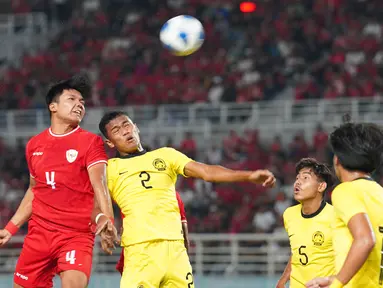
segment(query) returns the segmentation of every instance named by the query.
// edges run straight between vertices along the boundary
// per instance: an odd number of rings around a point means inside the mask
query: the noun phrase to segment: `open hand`
[[[256,170],[250,175],[249,180],[251,182],[258,184],[262,184],[263,187],[271,188],[275,185],[276,181],[275,177],[274,177],[273,173],[268,170]]]
[[[331,284],[333,281],[333,277],[318,277],[306,283],[306,287],[309,288],[329,288]]]

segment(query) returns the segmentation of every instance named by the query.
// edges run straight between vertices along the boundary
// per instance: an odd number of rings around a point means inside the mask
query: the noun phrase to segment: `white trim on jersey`
[[[51,129],[51,127],[49,128],[49,132],[51,136],[56,137],[64,137],[69,135],[73,133],[79,129],[80,127],[81,126],[77,126],[76,128],[69,132],[64,134],[54,134]]]
[[[187,220],[181,220],[182,223],[187,223]]]
[[[87,168],[88,169],[96,164],[100,163],[104,163],[107,164],[107,161],[105,160],[99,160],[97,161],[96,161],[88,165]]]
[[[35,178],[35,175],[34,177],[31,173],[30,176],[31,178]]]

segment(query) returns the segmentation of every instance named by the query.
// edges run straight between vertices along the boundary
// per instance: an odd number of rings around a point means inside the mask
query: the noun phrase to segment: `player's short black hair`
[[[106,139],[108,137],[106,128],[107,124],[116,118],[122,115],[127,116],[129,117],[127,113],[122,111],[112,111],[105,114],[104,114],[99,123],[99,129]]]
[[[351,123],[348,116],[344,124],[334,130],[329,137],[329,143],[333,152],[338,158],[340,163],[346,170],[353,171],[359,171],[367,173],[372,173],[382,164],[383,144],[383,133],[382,128],[375,124],[369,123]]]
[[[333,188],[333,187],[335,183],[336,179],[332,170],[327,164],[319,162],[319,161],[313,158],[302,158],[296,165],[296,174],[300,174],[299,173],[302,169],[307,168],[311,169],[318,179],[324,182],[326,182],[327,186],[327,187],[324,194]]]
[[[84,99],[90,98],[92,89],[91,83],[89,78],[86,74],[77,74],[66,80],[61,81],[51,86],[48,91],[46,95],[46,103],[48,107],[52,102],[57,102],[59,96],[66,90],[72,89],[77,91],[81,94]]]

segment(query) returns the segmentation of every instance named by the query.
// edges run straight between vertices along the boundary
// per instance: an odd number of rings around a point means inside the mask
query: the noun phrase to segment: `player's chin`
[[[301,196],[303,195],[298,194],[294,194],[294,199],[299,202],[303,201],[305,198],[306,197]]]
[[[80,124],[83,118],[84,117],[80,116],[75,115],[77,116],[73,116],[69,118],[68,117],[68,121],[71,125],[75,126]]]

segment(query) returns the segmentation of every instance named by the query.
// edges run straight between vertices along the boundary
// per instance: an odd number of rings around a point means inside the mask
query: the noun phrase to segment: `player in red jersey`
[[[91,214],[94,207],[98,207],[103,214],[97,218],[99,223],[108,223],[110,228],[113,212],[110,198],[106,185],[106,167],[107,159],[102,138],[78,127],[85,114],[84,99],[90,97],[91,87],[88,80],[85,76],[78,75],[54,85],[47,93],[46,100],[51,116],[51,127],[29,140],[26,149],[26,158],[30,174],[30,185],[17,211],[5,228],[0,231],[0,247],[8,242],[17,229],[29,220],[28,233],[24,241],[23,248],[17,263],[14,275],[14,287],[39,288],[53,287],[52,279],[56,273],[61,276],[62,287],[71,288],[83,288],[87,286],[91,272],[92,254],[94,243],[94,234],[90,230]]]
[[[180,212],[180,216],[181,220],[185,247],[188,252],[189,247],[188,228],[187,224],[187,220],[185,211],[184,204],[178,192],[176,192],[176,196]],[[124,267],[124,249],[123,251],[122,249],[120,258],[116,266],[116,270],[122,275]],[[124,216],[121,212],[121,216],[123,220]]]

